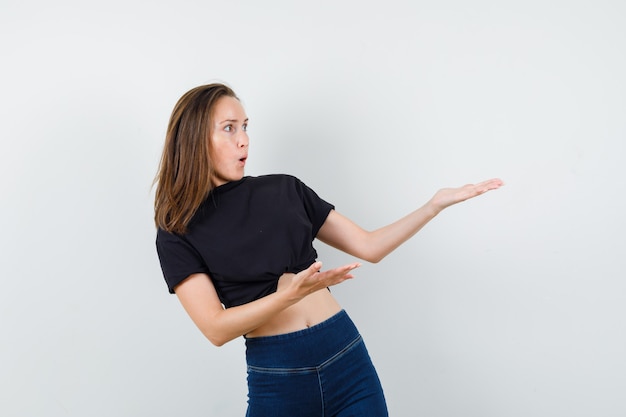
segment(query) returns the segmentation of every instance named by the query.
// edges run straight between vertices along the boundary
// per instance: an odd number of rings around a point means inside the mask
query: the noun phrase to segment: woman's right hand
[[[362,265],[357,262],[321,272],[322,262],[317,261],[306,269],[294,275],[287,289],[294,291],[295,296],[301,299],[317,291],[340,283],[354,277],[350,272]]]

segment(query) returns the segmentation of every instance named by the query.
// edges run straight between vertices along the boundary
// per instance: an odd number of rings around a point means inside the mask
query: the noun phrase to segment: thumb
[[[313,272],[318,272],[321,270],[322,266],[323,265],[321,261],[317,261],[313,263],[308,269]]]

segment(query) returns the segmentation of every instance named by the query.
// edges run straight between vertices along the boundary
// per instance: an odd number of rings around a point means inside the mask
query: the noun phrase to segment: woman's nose
[[[239,147],[247,147],[249,144],[249,138],[246,132],[242,132],[239,137],[238,144]]]

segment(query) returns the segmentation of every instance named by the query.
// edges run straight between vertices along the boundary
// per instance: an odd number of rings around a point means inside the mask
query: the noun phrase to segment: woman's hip
[[[259,416],[292,417],[348,416],[375,417],[388,416],[381,385],[362,338],[344,310],[319,324],[296,332],[279,335],[246,339],[246,355],[248,367],[248,393],[249,401],[248,416],[253,417]]]

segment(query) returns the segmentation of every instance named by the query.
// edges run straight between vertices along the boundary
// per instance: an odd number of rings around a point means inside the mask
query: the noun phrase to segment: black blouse
[[[174,293],[174,288],[191,274],[198,273],[208,274],[216,288],[218,296],[226,308],[247,303],[275,292],[279,277],[286,272],[298,273],[315,262],[317,255],[312,243],[323,223],[334,206],[323,200],[312,190],[295,177],[287,175],[267,175],[258,177],[245,177],[238,181],[227,183],[214,189],[200,207],[188,226],[188,232],[183,235],[172,234],[159,229],[157,233],[156,246],[164,276],[170,293]]]

